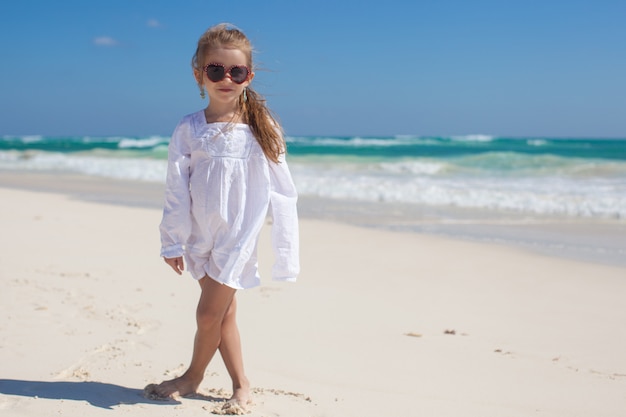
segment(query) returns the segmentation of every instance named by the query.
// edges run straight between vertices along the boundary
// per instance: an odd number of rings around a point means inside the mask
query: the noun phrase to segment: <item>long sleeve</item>
[[[273,222],[271,234],[275,261],[272,271],[273,280],[286,281],[295,281],[300,271],[299,254],[299,230],[297,210],[297,191],[283,154],[278,164],[269,161],[270,181],[270,212]]]
[[[185,137],[189,137],[191,126],[183,121],[177,127],[172,136],[168,149],[168,163],[165,192],[165,197],[162,221],[160,225],[161,243],[161,256],[169,258],[182,256],[185,245],[191,233],[190,191],[189,187],[190,169],[190,151]]]

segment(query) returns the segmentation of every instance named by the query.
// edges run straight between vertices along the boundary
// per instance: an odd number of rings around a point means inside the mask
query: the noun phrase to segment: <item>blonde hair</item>
[[[265,98],[248,86],[246,90],[247,101],[243,99],[243,93],[239,100],[239,104],[245,119],[268,159],[277,163],[281,154],[285,153],[286,149],[282,130],[276,118],[267,106]],[[209,28],[199,39],[196,51],[192,59],[192,66],[194,70],[201,74],[203,70],[202,65],[205,61],[205,57],[215,48],[232,48],[240,50],[246,55],[247,65],[254,72],[252,57],[253,49],[249,40],[242,31],[230,24],[222,23]]]

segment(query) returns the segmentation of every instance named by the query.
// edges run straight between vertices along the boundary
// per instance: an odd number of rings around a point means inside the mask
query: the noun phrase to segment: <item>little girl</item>
[[[298,244],[297,194],[284,157],[286,148],[280,127],[266,106],[264,99],[249,86],[254,77],[251,43],[241,31],[227,24],[220,24],[207,30],[199,40],[196,52],[192,60],[193,72],[203,98],[208,94],[209,104],[205,109],[184,117],[175,130],[170,142],[163,218],[160,226],[162,247],[161,253],[166,263],[179,275],[186,268],[200,284],[201,292],[196,314],[197,328],[191,362],[185,373],[178,378],[147,386],[146,393],[152,397],[168,398],[177,395],[183,396],[195,393],[214,354],[218,348],[233,383],[233,395],[220,411],[233,414],[243,411],[250,400],[250,386],[244,371],[240,339],[236,321],[235,290],[254,287],[260,284],[257,266],[257,241],[268,211],[273,220],[271,237],[276,261],[272,269],[273,279],[294,282],[299,271]]]

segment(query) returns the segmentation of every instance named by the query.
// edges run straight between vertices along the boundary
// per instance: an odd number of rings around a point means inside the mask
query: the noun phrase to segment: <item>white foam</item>
[[[79,156],[56,153],[30,151],[28,152],[0,152],[0,169],[44,171],[56,171],[73,172],[96,176],[112,178],[156,182],[163,182],[166,176],[167,162],[163,160],[142,159],[105,158],[89,156]]]
[[[298,166],[292,166],[295,181],[300,194],[340,199],[371,201],[413,203],[434,206],[449,206],[484,209],[505,210],[548,215],[565,215],[589,217],[611,217],[626,218],[626,179],[590,179],[550,177],[535,178],[440,176],[427,175],[397,176],[342,172],[335,171],[325,173],[309,170],[300,170]]]
[[[469,134],[471,135],[452,136],[451,138],[452,140],[470,142],[489,142],[494,140],[495,136],[490,135],[478,134]]]
[[[42,141],[43,137],[42,135],[25,135],[17,137],[23,142],[27,144],[30,143],[34,143]],[[15,139],[16,137],[12,137],[10,138]]]
[[[446,164],[438,162],[406,160],[408,161],[392,162],[383,162],[378,165],[385,171],[398,174],[432,175],[442,172],[446,168]]]
[[[361,162],[307,158],[300,160],[296,157],[290,160],[290,168],[300,195],[367,201],[397,202],[433,206],[450,206],[481,209],[514,210],[522,213],[568,215],[574,216],[626,218],[626,173],[622,164],[616,162],[609,165],[579,167],[582,173],[570,167],[565,171],[562,166],[549,171],[523,169],[511,172],[465,170],[449,161],[427,160],[404,160],[380,162]],[[92,156],[34,151],[0,151],[0,169],[73,172],[102,177],[158,182],[165,182],[167,164],[166,160]]]
[[[119,141],[118,147],[123,149],[124,148],[149,148],[154,147],[160,144],[167,144],[168,140],[169,139],[158,136],[155,136],[147,138],[140,139],[128,138],[124,138]]]
[[[306,137],[302,138],[298,137],[289,137],[285,139],[289,143],[302,143],[309,146],[344,147],[381,147],[406,146],[420,144],[436,144],[440,142],[426,138],[421,138],[413,136],[397,136],[393,138],[358,137],[346,138],[324,137],[314,138]]]

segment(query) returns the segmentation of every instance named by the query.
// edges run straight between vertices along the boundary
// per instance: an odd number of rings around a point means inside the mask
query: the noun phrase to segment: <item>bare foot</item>
[[[161,400],[165,400],[172,399],[176,397],[182,397],[195,394],[200,382],[193,380],[185,375],[157,384],[150,384],[144,388],[144,395],[150,399]]]
[[[226,415],[243,415],[251,413],[249,407],[252,403],[249,386],[245,387],[235,388],[233,394],[230,399],[213,410],[213,414]]]
[[[244,387],[234,388],[233,394],[228,402],[235,402],[246,405],[252,403],[249,385]]]
[[[244,404],[232,399],[217,407],[212,411],[213,414],[224,415],[243,415],[248,414],[251,412],[248,407],[248,404]]]

